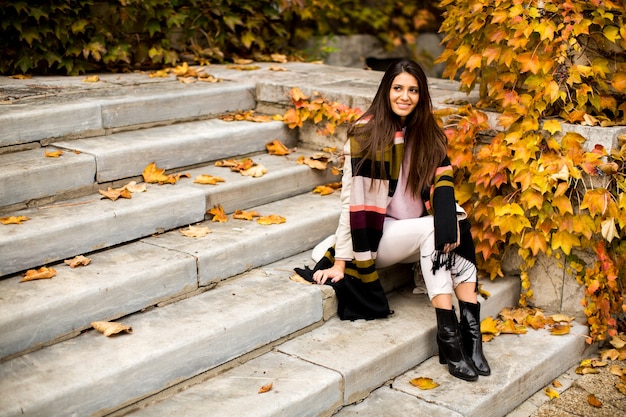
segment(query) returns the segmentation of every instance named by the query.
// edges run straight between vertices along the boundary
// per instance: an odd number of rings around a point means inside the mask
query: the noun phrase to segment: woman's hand
[[[458,221],[457,223],[457,242],[453,243],[447,243],[445,244],[443,249],[443,253],[448,253],[454,251],[460,244],[460,227]]]
[[[340,260],[336,260],[332,267],[324,270],[318,270],[313,274],[313,278],[316,283],[321,285],[327,283],[325,282],[329,279],[334,283],[339,281],[344,278],[345,265],[345,261]]]

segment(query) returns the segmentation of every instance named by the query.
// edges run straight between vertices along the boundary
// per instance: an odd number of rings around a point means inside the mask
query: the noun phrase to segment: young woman
[[[373,319],[391,315],[376,269],[396,264],[419,262],[430,300],[435,308],[438,328],[437,335],[440,363],[447,364],[452,376],[473,382],[481,375],[490,375],[490,368],[483,354],[480,327],[480,305],[477,300],[475,252],[465,213],[455,200],[452,168],[446,154],[446,137],[434,118],[425,74],[418,64],[410,60],[401,60],[389,65],[370,107],[349,130],[342,184],[342,210],[333,245],[313,269],[295,269],[299,274],[319,284],[330,284],[336,289],[339,306],[339,316],[343,319]],[[461,320],[459,325],[453,305],[453,291],[459,302]]]

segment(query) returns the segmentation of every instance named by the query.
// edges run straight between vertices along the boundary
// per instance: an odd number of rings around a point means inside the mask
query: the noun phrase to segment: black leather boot
[[[451,375],[467,381],[476,381],[478,378],[478,374],[472,362],[467,356],[463,348],[460,330],[455,311],[436,308],[437,324],[438,328],[437,335],[437,339],[439,350],[439,360],[441,364],[448,364],[448,369]]]
[[[480,329],[480,303],[470,303],[459,300],[460,314],[460,328],[463,345],[466,353],[473,363],[479,375],[487,376],[491,373],[489,365],[483,353],[482,342],[482,337]]]

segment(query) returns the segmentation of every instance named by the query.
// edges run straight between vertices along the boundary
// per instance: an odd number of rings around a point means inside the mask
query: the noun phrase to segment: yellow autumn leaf
[[[168,71],[166,70],[160,70],[152,72],[151,72],[147,75],[151,78],[165,78],[169,77]]]
[[[103,334],[103,335],[108,337],[115,334],[122,333],[120,332],[132,333],[132,327],[115,322],[97,321],[91,323],[92,327]]]
[[[35,280],[44,279],[48,279],[53,278],[56,274],[56,269],[50,268],[43,266],[36,270],[30,270],[26,271],[25,275],[20,282],[25,282]]]
[[[61,150],[58,150],[54,151],[45,151],[44,156],[45,154],[45,157],[53,158],[57,158],[64,154],[65,153]]]
[[[271,214],[267,216],[263,216],[257,219],[257,223],[263,225],[279,224],[287,222],[285,218],[281,216],[273,214]]]
[[[132,199],[132,193],[125,188],[114,189],[110,187],[105,191],[100,189],[99,192],[103,197],[103,198],[107,198],[115,202],[118,198]]]
[[[273,387],[273,383],[270,383],[266,384],[261,387],[260,388],[258,392],[259,394],[264,393],[271,391]]]
[[[547,387],[544,391],[547,396],[551,399],[558,398],[560,397],[559,393],[555,390],[553,388]]]
[[[200,174],[195,178],[193,182],[195,183],[213,185],[217,185],[218,182],[226,182],[223,178],[207,174]]]
[[[175,183],[182,177],[190,177],[190,174],[187,173],[183,174],[173,174],[167,175],[164,173],[165,169],[157,167],[155,162],[151,162],[144,170],[142,173],[143,178],[146,183],[171,184]]]
[[[65,260],[63,262],[71,268],[75,268],[79,266],[85,266],[90,264],[91,260],[83,255],[79,255],[71,259]]]
[[[334,191],[334,189],[328,186],[324,185],[319,185],[313,189],[313,193],[318,193],[323,196],[324,195],[328,195],[333,193]]]
[[[212,220],[214,222],[227,222],[228,220],[228,216],[224,213],[224,209],[221,205],[217,205],[207,211],[207,213],[213,215]]]
[[[260,68],[259,66],[255,65],[227,65],[226,68],[241,71],[250,71],[259,70]]]
[[[145,183],[137,184],[136,181],[131,181],[122,188],[124,188],[132,193],[146,192],[147,190],[146,185]]]
[[[180,233],[184,235],[184,236],[196,238],[199,237],[203,237],[210,233],[211,233],[209,227],[203,226],[197,226],[189,225],[188,228],[184,229],[179,229]]]
[[[502,322],[498,325],[498,330],[503,334],[523,334],[527,333],[526,327],[518,325],[512,320],[509,319]]]
[[[483,288],[481,283],[478,286],[478,294],[480,295],[485,299],[489,298],[491,295],[491,293]]]
[[[91,75],[93,76],[88,76],[84,79],[81,81],[86,82],[98,82],[99,80],[99,76],[97,75]]]
[[[324,170],[327,168],[328,160],[316,159],[312,157],[307,157],[301,156],[297,161],[298,164],[303,164],[307,165],[312,168],[320,170]]]
[[[291,153],[291,151],[278,139],[274,139],[273,141],[266,144],[266,148],[269,154],[272,155],[287,155]]]
[[[202,73],[197,77],[198,81],[205,82],[218,83],[223,81],[223,80],[214,76],[209,74]]]
[[[238,210],[234,211],[236,212],[231,216],[235,219],[251,221],[256,217],[260,217],[259,213],[255,211],[251,211],[249,212],[238,209]]]
[[[247,169],[243,170],[240,171],[241,175],[248,176],[256,178],[263,176],[267,172],[267,168],[261,164],[255,164],[255,165]]]
[[[569,324],[565,325],[559,324],[554,324],[550,330],[551,335],[564,335],[569,334],[570,330],[570,326]]]
[[[9,78],[14,79],[31,79],[32,77],[32,75],[30,74],[15,74],[17,75],[13,75],[9,76]]]
[[[409,383],[414,386],[422,390],[428,390],[433,389],[439,386],[439,384],[435,382],[432,378],[422,377],[418,377],[410,380]]]
[[[614,218],[607,218],[601,222],[601,233],[604,238],[609,242],[616,238],[619,238],[619,233],[616,227]]]
[[[0,218],[0,223],[5,224],[3,225],[14,224],[21,224],[22,222],[30,220],[27,216],[23,216],[22,215],[18,216],[12,216]]]
[[[494,317],[488,316],[481,321],[480,326],[480,330],[482,334],[488,334],[499,335],[500,333],[499,329],[498,328],[498,321],[493,318]]]
[[[283,54],[273,53],[275,54],[271,54],[270,56],[273,62],[284,63],[288,62],[287,61],[287,56]]]
[[[617,335],[613,336],[609,342],[614,348],[619,349],[620,349],[626,346],[626,335],[622,334],[621,335]]]
[[[285,72],[289,70],[284,67],[276,65],[273,65],[267,68],[269,69],[267,70],[279,72]]]
[[[556,322],[571,322],[576,318],[573,316],[569,316],[565,314],[555,314],[550,316],[550,318]]]

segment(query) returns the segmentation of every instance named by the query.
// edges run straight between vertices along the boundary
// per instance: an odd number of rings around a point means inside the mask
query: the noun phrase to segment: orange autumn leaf
[[[601,408],[603,405],[601,401],[593,394],[589,394],[588,399],[588,403],[592,406],[596,408]]]
[[[217,185],[218,182],[226,182],[223,178],[207,174],[200,174],[195,178],[193,182],[196,183],[200,184]]]
[[[99,190],[99,193],[104,197],[102,198],[107,198],[115,202],[118,198],[132,199],[132,194],[129,190],[124,187],[123,188],[115,189],[108,187],[107,191]]]
[[[553,335],[564,335],[569,334],[570,330],[570,325],[568,324],[564,325],[560,324],[556,324],[550,329],[550,333]]]
[[[258,392],[259,394],[264,393],[271,391],[273,387],[273,383],[270,383],[266,384],[261,387],[260,388]]]
[[[37,270],[28,270],[25,275],[20,282],[25,282],[34,280],[45,279],[49,279],[56,276],[56,269],[50,268],[43,266]]]
[[[171,184],[175,183],[182,177],[190,177],[190,174],[173,174],[167,175],[164,173],[165,169],[157,167],[155,162],[151,162],[144,170],[142,173],[143,178],[146,183]]]
[[[435,382],[430,378],[424,377],[418,377],[410,380],[409,383],[414,386],[422,390],[428,390],[433,389],[439,386],[439,384]]]
[[[303,164],[307,165],[312,168],[320,170],[326,170],[328,163],[328,158],[317,157],[311,156],[313,157],[308,157],[300,156],[297,161],[298,164]]]
[[[221,205],[217,205],[207,211],[208,214],[212,214],[213,215],[212,220],[214,222],[227,222],[228,220],[228,216],[224,213],[224,209]]]
[[[273,141],[266,144],[266,148],[269,154],[274,155],[287,155],[291,153],[291,151],[278,139],[274,139]]]
[[[259,213],[255,211],[251,211],[249,212],[237,209],[239,210],[234,211],[236,212],[231,216],[235,219],[251,221],[256,217],[260,217]]]
[[[103,335],[108,337],[115,334],[122,333],[120,332],[132,333],[132,327],[115,322],[97,321],[91,323],[92,327],[97,330],[101,332]]]
[[[481,321],[480,325],[480,329],[481,333],[486,334],[490,334],[497,335],[501,334],[498,328],[498,321],[494,319],[490,316],[489,316],[487,317]]]
[[[240,171],[240,174],[256,178],[260,177],[267,173],[267,169],[264,165],[260,164],[256,164],[248,168]]]
[[[88,258],[83,256],[83,255],[79,255],[71,259],[65,260],[63,262],[71,268],[75,268],[79,266],[85,266],[87,265],[92,261]]]
[[[523,334],[527,333],[527,329],[523,326],[517,325],[514,321],[509,319],[502,322],[498,325],[498,328],[502,334]]]
[[[283,217],[278,215],[272,214],[271,215],[265,216],[260,217],[257,221],[258,224],[266,225],[277,224],[285,223],[287,220]]]
[[[313,189],[313,193],[318,193],[323,196],[326,195],[332,194],[334,191],[334,189],[328,186],[324,185],[319,185]]]
[[[5,224],[3,225],[14,224],[20,224],[25,221],[27,221],[30,219],[26,216],[9,216],[11,217],[6,217],[0,218],[0,223]]]
[[[57,158],[64,154],[65,153],[61,150],[58,150],[54,151],[45,151],[44,156],[45,154],[45,157],[53,158]]]

